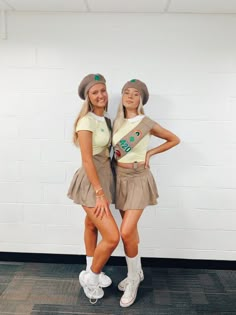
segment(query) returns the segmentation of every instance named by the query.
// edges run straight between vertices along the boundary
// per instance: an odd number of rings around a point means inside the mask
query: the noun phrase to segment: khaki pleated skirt
[[[135,169],[129,169],[118,166],[116,168],[116,199],[115,204],[116,208],[121,210],[142,209],[149,205],[153,205],[157,204],[158,192],[156,184],[153,176],[149,168],[144,168],[144,164]]]
[[[95,191],[88,178],[85,171],[84,167],[82,167],[76,171],[71,182],[68,192],[67,196],[75,202],[75,203],[89,207],[95,207],[96,201]],[[100,182],[106,197],[110,203],[114,203],[115,185],[113,175],[111,169],[110,158],[106,156],[106,152],[105,150],[100,153],[93,156],[93,160],[97,171]]]

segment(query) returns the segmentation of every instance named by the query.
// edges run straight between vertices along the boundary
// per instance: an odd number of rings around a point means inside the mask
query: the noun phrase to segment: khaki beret
[[[126,89],[130,88],[134,88],[138,90],[142,98],[143,105],[145,105],[147,102],[149,98],[149,94],[148,89],[145,83],[137,79],[133,79],[127,82],[126,82],[122,89],[122,94]]]
[[[85,76],[79,85],[78,89],[78,93],[80,97],[81,97],[84,101],[89,90],[93,85],[101,83],[102,84],[106,85],[106,81],[104,77],[100,74],[90,74],[86,76]]]

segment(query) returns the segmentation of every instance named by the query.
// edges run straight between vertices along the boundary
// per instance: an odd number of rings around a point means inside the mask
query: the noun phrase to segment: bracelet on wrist
[[[99,188],[95,190],[96,195],[99,191],[103,190],[103,188],[101,187],[99,187]]]
[[[96,195],[96,198],[101,199],[106,195],[103,194],[101,195]]]

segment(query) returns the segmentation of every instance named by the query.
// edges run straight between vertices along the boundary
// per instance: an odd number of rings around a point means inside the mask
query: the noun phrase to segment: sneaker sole
[[[119,291],[125,292],[123,291],[125,291],[125,287],[121,286],[118,284],[118,287]],[[143,275],[140,279],[140,283],[141,282],[144,280],[144,276]]]

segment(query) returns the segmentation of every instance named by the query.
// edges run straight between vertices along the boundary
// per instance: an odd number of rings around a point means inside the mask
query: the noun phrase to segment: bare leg
[[[138,209],[140,210],[131,210],[121,211],[122,218],[122,222],[120,230],[126,256],[131,257],[131,258],[137,256],[138,253],[138,249],[139,237],[137,225],[143,211],[143,208],[142,210]]]
[[[104,216],[102,220],[94,215],[94,208],[89,208],[84,206],[84,210],[86,211],[87,215],[90,220],[98,230],[103,238],[96,247],[93,257],[93,261],[91,269],[94,273],[100,273],[103,267],[106,263],[112,253],[117,246],[119,242],[120,235],[115,221],[112,215],[108,216]]]
[[[97,243],[97,241],[98,231],[96,227],[93,223],[89,218],[87,214],[85,220],[84,243],[85,241],[86,256],[94,257],[94,253]]]
[[[140,274],[141,266],[140,256],[138,254],[138,250],[139,236],[137,226],[139,220],[142,214],[143,210],[138,210],[128,210],[121,212],[122,218],[122,222],[120,230],[121,230],[121,236],[123,243],[125,252],[128,271],[127,278],[120,282],[118,286],[119,289],[125,293],[121,296],[120,304],[123,307],[127,307],[133,304],[136,298],[138,289],[140,283],[143,279]]]

